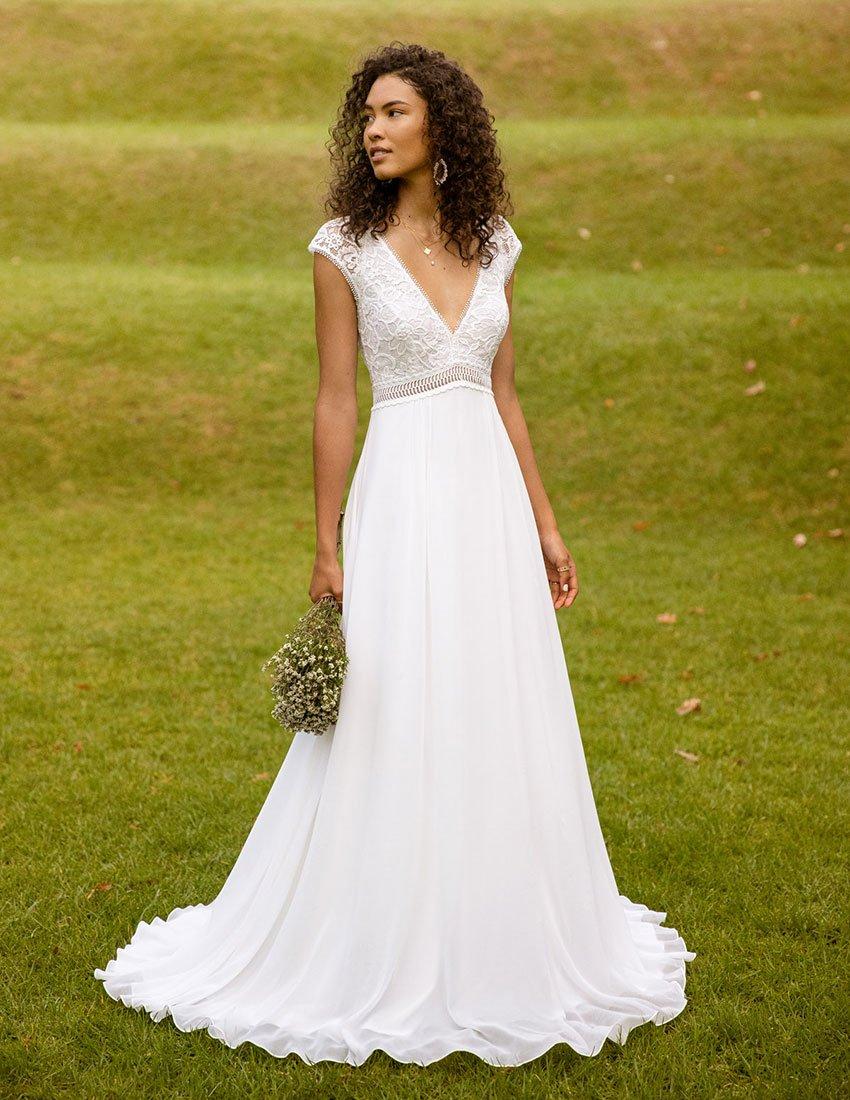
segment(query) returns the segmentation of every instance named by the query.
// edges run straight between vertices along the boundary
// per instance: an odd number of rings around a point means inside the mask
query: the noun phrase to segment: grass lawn
[[[396,21],[381,4],[8,3],[0,7],[0,656],[2,903],[0,1097],[599,1097],[837,1097],[847,1088],[848,725],[839,703],[850,677],[848,588],[850,144],[846,66],[850,5],[833,2],[489,4],[398,5]],[[248,1045],[232,1051],[203,1032],[186,1035],[112,1002],[92,976],[143,920],[216,896],[287,750],[261,665],[306,605],[313,550],[311,415],[317,375],[308,241],[322,220],[323,143],[347,69],[369,45],[395,37],[437,45],[471,66],[496,114],[523,249],[513,298],[518,385],[543,476],[582,579],[577,604],[558,614],[597,803],[621,893],[666,912],[698,957],[688,966],[688,1009],[664,1028],[645,1026],[588,1060],[562,1046],[523,1068],[495,1069],[462,1052],[424,1069],[374,1054],[362,1068],[276,1059]],[[367,427],[370,384],[361,363],[359,440]],[[684,717],[675,708],[696,695],[702,708]]]

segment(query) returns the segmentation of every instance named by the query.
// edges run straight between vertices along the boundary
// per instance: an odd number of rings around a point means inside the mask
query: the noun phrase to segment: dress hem
[[[280,1059],[294,1053],[307,1066],[323,1061],[360,1066],[378,1050],[398,1063],[428,1066],[456,1052],[469,1052],[487,1064],[499,1067],[521,1066],[542,1056],[555,1047],[564,1044],[583,1057],[597,1057],[608,1040],[622,1047],[633,1029],[652,1022],[659,1027],[677,1017],[685,1008],[686,963],[696,957],[696,952],[688,950],[677,930],[663,925],[667,914],[630,901],[625,895],[619,895],[640,958],[650,972],[668,982],[668,993],[659,1004],[638,993],[622,995],[631,1008],[607,1026],[589,1027],[583,1035],[581,1021],[566,1021],[566,1027],[533,1036],[526,1025],[521,1038],[503,1023],[484,1024],[481,1028],[461,1026],[426,1036],[421,1032],[408,1038],[362,1028],[372,1036],[358,1041],[352,1030],[341,1025],[334,1036],[317,1030],[302,1033],[266,1022],[236,1025],[198,1014],[194,1006],[178,1007],[135,996],[132,978],[140,973],[131,962],[126,968],[130,975],[121,978],[121,955],[130,948],[143,951],[147,940],[155,938],[154,926],[164,924],[201,905],[174,908],[165,921],[158,917],[151,923],[141,921],[129,944],[104,968],[93,972],[111,998],[137,1011],[147,1012],[156,1023],[170,1016],[176,1028],[183,1033],[202,1029],[233,1050],[247,1042]],[[485,1031],[498,1032],[504,1039],[502,1046],[485,1037]]]

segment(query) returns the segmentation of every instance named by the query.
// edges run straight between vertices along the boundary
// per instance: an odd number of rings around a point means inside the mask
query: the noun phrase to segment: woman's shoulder
[[[519,238],[513,227],[507,217],[498,213],[490,219],[494,238],[503,250],[510,250],[516,243],[520,243]]]
[[[315,251],[314,246],[331,243],[340,244],[351,239],[345,231],[345,219],[342,215],[326,221],[316,230],[312,239],[308,245],[308,250]]]
[[[347,232],[345,225],[346,220],[343,215],[328,220],[320,226],[307,246],[309,252],[323,255],[337,266],[349,283],[356,297],[359,288],[358,283],[361,249]]]
[[[522,249],[522,242],[508,219],[504,215],[498,214],[491,217],[491,224],[493,232],[493,238],[502,263],[504,281],[506,284],[512,273],[517,259]]]

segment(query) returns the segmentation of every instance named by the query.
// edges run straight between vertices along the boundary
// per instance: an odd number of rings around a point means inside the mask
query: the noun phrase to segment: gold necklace
[[[404,221],[402,221],[403,226],[411,232],[419,242],[422,247],[424,253],[428,256],[430,256],[432,250],[430,246],[437,243],[442,238],[442,234],[439,234],[435,240],[430,242],[424,242],[420,235],[410,226]],[[436,262],[433,258],[430,261],[431,266],[435,266]]]

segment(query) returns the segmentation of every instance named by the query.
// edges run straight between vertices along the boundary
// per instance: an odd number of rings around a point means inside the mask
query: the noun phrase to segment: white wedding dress
[[[386,239],[368,234],[355,246],[336,217],[322,225],[308,246],[340,267],[357,301],[359,342],[372,382],[374,404],[347,500],[343,525],[343,627],[349,659],[336,726],[321,736],[298,730],[253,827],[219,894],[207,904],[191,904],[139,924],[129,944],[95,974],[111,997],[185,1031],[203,1028],[230,1047],[249,1041],[278,1056],[362,1064],[374,1050],[423,1066],[463,1049],[496,1066],[519,1066],[561,1043],[592,1057],[609,1038],[620,1044],[637,1025],[670,1021],[685,1008],[685,961],[696,957],[661,913],[619,894],[600,828],[535,521],[520,467],[490,388],[490,366],[510,321],[504,287],[522,246],[507,219],[494,219],[498,255],[478,276],[460,324],[452,331]]]

